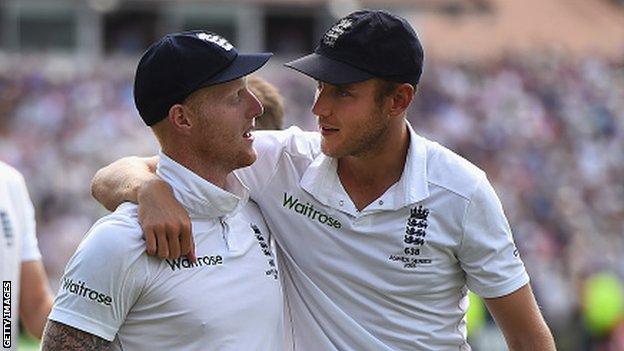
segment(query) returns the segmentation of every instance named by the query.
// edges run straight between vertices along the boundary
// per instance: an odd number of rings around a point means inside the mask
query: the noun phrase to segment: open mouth
[[[242,135],[244,139],[253,139],[253,133],[252,135],[253,127],[250,127],[249,129],[245,131]]]
[[[328,127],[322,126],[320,126],[320,131],[322,135],[329,135],[335,133],[339,131],[339,129],[335,128]]]

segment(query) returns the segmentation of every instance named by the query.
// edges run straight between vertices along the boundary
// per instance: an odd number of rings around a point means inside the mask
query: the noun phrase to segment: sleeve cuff
[[[48,319],[64,324],[99,337],[112,342],[114,340],[117,333],[117,328],[102,324],[101,322],[86,316],[81,315],[71,311],[56,307],[51,312]]]
[[[27,255],[23,255],[21,258],[21,262],[36,261],[43,259],[39,251],[38,250],[35,252],[31,252],[31,253]]]
[[[478,295],[483,298],[495,298],[505,296],[510,294],[514,292],[529,283],[530,279],[526,271],[522,269],[522,272],[518,276],[513,279],[496,286],[480,287],[482,286],[469,286],[469,289]]]

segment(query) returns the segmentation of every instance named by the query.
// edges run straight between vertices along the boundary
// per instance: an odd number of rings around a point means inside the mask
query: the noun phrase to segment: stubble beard
[[[257,158],[257,154],[253,146],[249,146],[244,144],[234,136],[228,136],[225,131],[217,130],[211,134],[204,137],[209,140],[200,140],[194,149],[198,158],[202,159],[205,164],[210,164],[223,170],[228,173],[239,168],[246,167],[254,163]]]
[[[238,161],[236,165],[235,164],[233,170],[250,166],[257,160],[257,152],[253,146],[249,149],[244,150],[246,151],[240,151],[236,161]]]
[[[354,134],[349,140],[345,140],[333,150],[329,150],[324,138],[322,139],[321,150],[326,155],[337,159],[349,156],[356,157],[364,157],[368,154],[374,153],[387,139],[389,125],[381,115],[381,111],[378,110],[368,117],[362,125],[358,127],[359,132]]]

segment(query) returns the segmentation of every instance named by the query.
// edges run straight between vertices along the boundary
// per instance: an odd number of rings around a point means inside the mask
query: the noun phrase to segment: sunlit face
[[[255,96],[248,90],[245,77],[236,80],[205,88],[193,93],[185,103],[191,113],[195,126],[192,130],[191,139],[194,145],[194,149],[205,155],[211,160],[226,169],[232,170],[250,165],[256,160],[257,155],[252,145],[253,139],[251,132],[254,125],[254,118],[262,114],[262,106]]]
[[[377,81],[372,79],[366,81],[345,85],[335,85],[319,82],[314,105],[312,111],[318,118],[320,132],[322,136],[321,149],[324,154],[336,158],[361,155],[377,147],[389,128],[389,119],[384,117],[383,108],[375,99],[377,90]]]

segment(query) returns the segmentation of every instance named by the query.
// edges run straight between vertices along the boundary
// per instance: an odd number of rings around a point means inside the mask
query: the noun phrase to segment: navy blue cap
[[[381,78],[402,83],[409,83],[416,86],[419,82],[422,71],[424,54],[422,46],[415,31],[405,19],[387,12],[378,10],[361,10],[350,14],[341,19],[326,32],[313,53],[285,64],[289,67],[320,81],[332,84],[345,84],[358,82],[374,78]]]
[[[271,57],[272,53],[239,54],[234,46],[224,38],[217,34],[205,31],[190,31],[179,33],[169,34],[149,47],[140,60],[136,72],[134,84],[134,97],[135,103],[141,117],[148,126],[154,125],[166,117],[171,106],[182,101],[195,91],[205,87],[231,81],[247,75],[261,68]]]

